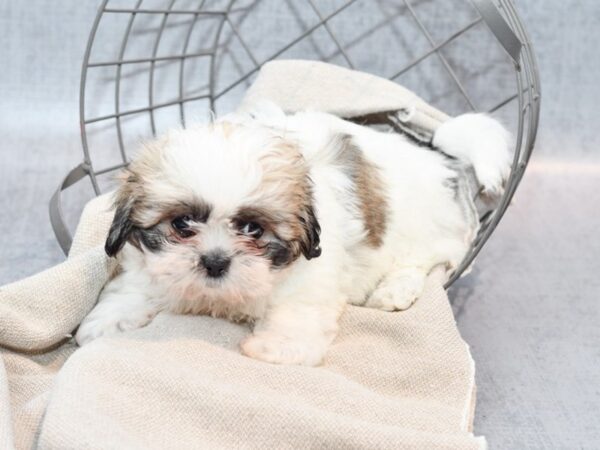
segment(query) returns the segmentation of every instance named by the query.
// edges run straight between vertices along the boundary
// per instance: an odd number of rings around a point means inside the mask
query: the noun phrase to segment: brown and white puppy
[[[95,308],[82,323],[76,336],[80,346],[102,335],[143,327],[163,309],[178,313],[207,314],[232,320],[248,320],[254,323],[253,333],[240,345],[244,354],[269,362],[314,365],[320,363],[337,331],[337,321],[347,302],[394,311],[408,308],[422,292],[426,275],[434,265],[445,264],[454,268],[462,259],[477,228],[458,200],[453,187],[458,175],[446,155],[417,146],[398,134],[381,133],[323,113],[306,112],[290,116],[268,110],[255,116],[237,115],[186,130],[174,131],[146,145],[123,174],[115,199],[116,212],[105,246],[109,256],[120,255],[121,271],[104,289]],[[485,116],[470,114],[453,119],[438,129],[435,139],[444,152],[472,164],[483,188],[492,193],[499,192],[509,167],[506,132],[498,123]]]

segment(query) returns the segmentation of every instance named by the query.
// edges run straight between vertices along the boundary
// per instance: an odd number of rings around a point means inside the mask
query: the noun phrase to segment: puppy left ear
[[[117,201],[115,214],[105,244],[105,251],[109,257],[113,257],[120,251],[127,241],[134,227],[130,217],[132,209],[132,201],[127,201],[123,202]]]
[[[311,204],[311,206],[306,207],[305,216],[300,218],[304,228],[304,238],[301,242],[301,251],[308,261],[309,260],[320,256],[322,251],[320,245],[320,236],[321,228],[315,214],[314,209]]]
[[[132,214],[134,209],[134,205],[139,201],[140,195],[139,177],[129,169],[127,169],[119,175],[120,185],[116,192],[115,202],[114,200],[115,212],[114,217],[105,244],[105,251],[107,255],[113,257],[119,252],[130,238],[135,228],[132,219]]]

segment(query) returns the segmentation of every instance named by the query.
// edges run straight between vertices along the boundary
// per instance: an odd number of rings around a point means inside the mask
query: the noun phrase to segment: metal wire
[[[333,18],[358,0],[350,0],[345,4],[337,9],[329,15],[325,17],[317,24],[309,28],[299,36],[271,55],[256,67],[239,78],[239,79],[232,83],[215,95],[215,99],[218,99],[252,76],[267,62],[277,58],[288,50],[311,34],[325,23]]]
[[[313,10],[317,15],[319,17],[320,21],[327,32],[338,49],[339,52],[343,57],[350,68],[354,69],[355,67],[350,58],[337,38],[330,27],[327,21],[313,1],[314,0],[307,0]]]
[[[120,112],[122,64],[117,64],[116,68],[115,83],[115,112],[116,126],[119,148],[123,162],[127,162],[127,157],[126,155],[121,124],[121,117],[123,116]],[[118,57],[119,61],[123,59],[126,48],[136,15],[135,11],[130,16],[121,44]],[[141,5],[143,0],[137,0],[135,9],[138,10]]]
[[[186,58],[185,57],[180,60],[178,83],[179,89],[178,88],[180,104],[179,102],[180,119],[183,127],[185,127],[186,123],[185,118],[185,111],[183,99],[184,99],[184,74],[185,64]],[[189,58],[189,54],[187,53],[191,37],[198,19],[199,15],[198,13],[194,14],[194,15],[186,34],[182,50],[182,54]],[[205,0],[202,0],[199,8],[200,10],[204,6]],[[211,55],[214,54],[214,48],[210,53]],[[153,134],[157,134],[154,128],[153,129]]]
[[[395,18],[391,15],[376,26],[345,42],[337,35],[330,22],[358,0],[349,0],[328,14],[322,13],[315,0],[304,0],[304,5],[312,10],[318,19],[316,23],[309,26],[298,35],[263,59],[258,58],[254,47],[248,43],[241,28],[242,20],[234,20],[235,14],[242,12],[249,14],[260,0],[235,9],[236,0],[231,0],[220,10],[204,10],[205,0],[199,0],[195,8],[177,8],[177,0],[164,0],[164,7],[148,8],[142,6],[143,0],[138,0],[133,8],[108,7],[109,0],[103,0],[92,26],[85,53],[82,67],[80,93],[80,121],[84,161],[79,168],[88,174],[95,194],[102,193],[97,177],[119,171],[128,164],[122,119],[128,116],[149,115],[151,134],[157,134],[158,126],[155,112],[159,109],[177,105],[179,109],[178,120],[182,126],[186,125],[185,104],[199,100],[208,100],[211,110],[216,111],[217,102],[254,75],[266,62],[279,57],[319,29],[324,29],[337,51],[322,59],[330,59],[337,55],[341,56],[350,68],[357,67],[350,51],[363,39]],[[516,12],[511,0],[496,0],[501,16],[521,44],[517,58],[512,55],[515,74],[515,90],[504,99],[500,99],[487,111],[492,112],[514,105],[517,117],[514,158],[504,194],[497,208],[482,219],[479,232],[464,260],[449,280],[447,286],[456,280],[471,264],[495,229],[511,201],[524,172],[534,146],[539,118],[540,92],[537,65],[528,36]],[[398,0],[429,44],[430,48],[393,73],[388,79],[395,80],[435,54],[457,89],[470,107],[477,111],[476,103],[468,91],[469,86],[462,81],[441,50],[484,21],[483,13],[437,43],[418,13],[414,0]],[[114,112],[88,117],[86,110],[86,95],[90,71],[104,67],[114,67]],[[121,162],[105,167],[96,167],[91,152],[88,136],[88,125],[96,123],[109,124],[113,121],[117,134]],[[148,64],[148,105],[132,109],[122,109],[123,97],[129,93],[122,90],[123,66]],[[121,37],[115,36],[119,55],[113,59],[95,60],[91,57],[101,22],[117,16],[127,16],[127,25]],[[220,87],[218,66],[219,60],[234,37],[252,63],[252,68],[224,87]],[[129,47],[136,17],[152,15],[161,18],[148,56],[125,58],[126,51]],[[155,102],[156,79],[155,72],[158,64],[179,62],[174,100]],[[190,18],[179,52],[157,56],[170,16]],[[185,68],[189,60],[210,57],[207,79],[207,91],[193,95],[186,89]],[[190,51],[191,37],[201,19],[210,21],[217,29],[207,50]],[[231,32],[229,38],[222,39],[226,23]],[[476,5],[484,0],[472,0]]]
[[[439,53],[440,50],[447,45],[482,21],[482,17],[480,17],[470,23],[466,26],[458,30],[447,38],[441,42],[437,44],[433,44],[432,48],[423,54],[416,58],[410,63],[401,69],[389,78],[393,81],[412,68],[434,53]]]
[[[441,53],[439,48],[436,48],[436,45],[431,35],[418,16],[408,0],[404,0],[404,2],[414,20],[432,47],[432,48],[442,63],[447,72],[453,80],[472,110],[477,110],[473,101],[468,94],[466,90],[451,67],[446,58]]]
[[[160,27],[157,33],[153,48],[152,55],[150,59],[149,84],[148,89],[148,100],[150,120],[152,134],[156,137],[156,126],[154,114],[154,78],[157,54],[158,50],[169,15],[172,10],[176,0],[170,0],[166,10],[169,12],[165,12],[161,21]]]
[[[84,120],[84,124],[89,124],[106,120],[119,118],[126,116],[142,113],[183,103],[209,98],[209,94],[204,94],[183,98],[179,98],[175,100],[154,104],[151,106],[123,111],[116,111],[115,113]]]
[[[499,7],[505,12],[505,16],[513,31],[522,43],[521,59],[515,66],[517,90],[517,94],[510,97],[501,103],[507,104],[515,98],[518,98],[518,129],[511,172],[507,181],[505,191],[499,205],[491,215],[489,224],[481,228],[467,255],[446,284],[448,288],[472,263],[497,226],[511,201],[524,173],[535,142],[539,118],[540,100],[540,87],[537,66],[529,38],[522,25],[510,0],[498,0]],[[522,72],[526,72],[526,83],[523,79]],[[526,140],[523,144],[523,137],[526,133]]]
[[[137,14],[167,14],[190,15],[195,15],[199,14],[206,15],[210,15],[225,16],[227,12],[223,11],[212,11],[202,10],[202,6],[196,10],[177,10],[168,8],[166,9],[148,9],[138,8],[136,4],[136,7],[132,8],[106,8],[102,11],[106,13]]]

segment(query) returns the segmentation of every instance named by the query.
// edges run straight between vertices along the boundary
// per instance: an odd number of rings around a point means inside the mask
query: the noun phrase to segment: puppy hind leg
[[[405,310],[411,307],[413,304],[423,292],[427,271],[420,267],[397,267],[388,272],[380,282],[368,299],[365,306],[372,308],[388,311]]]

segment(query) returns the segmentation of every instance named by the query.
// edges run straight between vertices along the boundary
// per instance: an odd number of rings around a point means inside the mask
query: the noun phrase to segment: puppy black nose
[[[231,259],[222,252],[212,252],[201,256],[200,261],[202,265],[206,270],[208,277],[218,278],[223,276],[227,271],[231,263]]]

